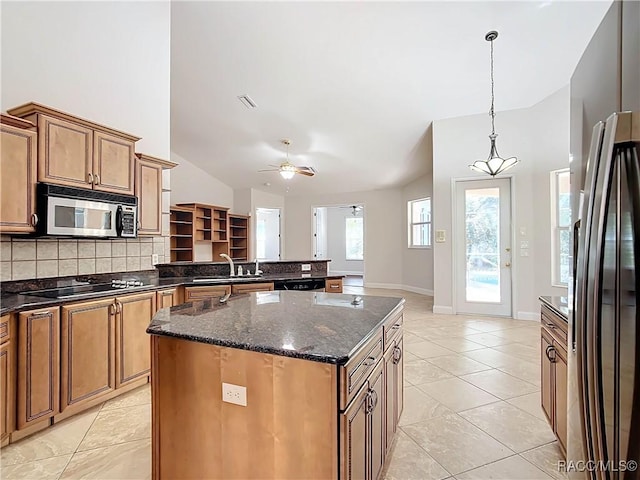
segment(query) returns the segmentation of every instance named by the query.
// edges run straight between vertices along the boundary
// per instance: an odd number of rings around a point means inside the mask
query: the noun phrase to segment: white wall
[[[433,286],[434,282],[433,267],[433,248],[408,248],[408,216],[407,205],[408,201],[432,196],[433,184],[432,172],[415,180],[403,188],[402,195],[401,215],[405,220],[405,225],[402,231],[403,239],[402,237],[403,247],[402,255],[403,263],[403,282],[405,287],[417,292],[425,294],[433,295]]]
[[[0,101],[2,111],[28,102],[33,101],[142,137],[136,146],[137,151],[164,158],[170,157],[170,2],[120,2],[3,2],[1,20],[1,65],[2,95]]]
[[[187,160],[172,152],[171,155],[171,160],[179,164],[171,170],[171,200],[172,204],[183,203],[203,203],[218,206],[232,208],[234,204],[234,193],[233,189],[217,179]]]
[[[569,145],[569,89],[565,87],[531,108],[498,113],[496,118],[497,144],[499,152],[506,157],[516,155],[521,162],[508,172],[511,176],[514,201],[512,219],[514,230],[513,257],[514,293],[513,313],[519,318],[537,318],[539,310],[538,295],[565,294],[566,290],[551,287],[550,237],[549,171],[568,166]],[[446,243],[434,243],[434,311],[444,313],[453,311],[453,272],[454,264],[452,250],[454,235],[452,220],[452,179],[486,178],[473,172],[467,166],[477,159],[484,159],[488,155],[490,120],[486,114],[435,121],[433,125],[434,159],[433,176],[433,228],[446,231],[447,239]],[[519,246],[522,240],[530,241],[529,257],[521,257]],[[523,228],[526,235],[519,234]]]
[[[364,273],[364,262],[361,260],[346,260],[346,218],[353,218],[352,212],[352,208],[336,207],[329,207],[327,210],[327,258],[332,259],[328,266],[331,273],[346,275],[351,274],[355,275]],[[364,213],[364,208],[358,212],[358,217],[362,217]]]
[[[256,258],[256,208],[269,208],[280,209],[282,218],[284,218],[284,213],[285,201],[283,196],[255,189],[249,188],[247,189],[238,189],[234,191],[234,213],[250,216],[250,224],[251,234],[249,258]],[[281,237],[284,238],[285,232],[285,226],[283,220],[280,227],[281,229]],[[284,258],[284,242],[282,242],[280,248],[282,258]]]
[[[312,245],[312,207],[317,206],[363,204],[365,213],[364,221],[365,229],[364,263],[365,267],[365,285],[370,286],[387,286],[391,288],[398,288],[403,285],[402,270],[402,229],[406,227],[404,218],[401,214],[402,194],[401,188],[381,190],[323,195],[285,197],[286,214],[285,219],[285,259],[305,260],[313,258]]]

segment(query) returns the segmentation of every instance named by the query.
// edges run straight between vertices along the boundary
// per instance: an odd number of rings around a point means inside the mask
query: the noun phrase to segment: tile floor
[[[384,475],[385,479],[417,480],[454,479],[462,480],[499,479],[505,480],[567,478],[556,471],[559,449],[539,407],[539,326],[534,322],[485,317],[438,315],[431,314],[432,298],[403,291],[365,289],[347,285],[345,293],[402,296],[406,297],[404,346],[405,374],[404,412]],[[150,479],[150,389],[145,386],[69,419],[46,430],[2,449],[0,455],[0,478],[5,479]]]

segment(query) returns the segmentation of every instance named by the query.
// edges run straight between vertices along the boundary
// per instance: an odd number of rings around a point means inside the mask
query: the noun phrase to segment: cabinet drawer
[[[274,285],[272,282],[262,283],[254,283],[246,284],[232,285],[231,290],[233,294],[240,293],[262,292],[265,291],[274,291]]]
[[[342,293],[343,291],[343,284],[342,279],[327,279],[325,282],[325,291],[331,293]]]
[[[195,300],[200,300],[214,297],[218,297],[223,296],[231,292],[231,287],[228,285],[219,285],[217,286],[187,287],[185,289],[185,302],[189,302]]]
[[[345,365],[340,367],[340,380],[341,384],[340,399],[340,409],[344,410],[361,386],[366,380],[369,374],[371,373],[382,356],[383,350],[383,346],[382,329],[379,329],[371,339],[362,347],[358,351]]]
[[[3,315],[0,319],[0,345],[10,340],[10,324],[9,326],[10,320],[10,315]]]
[[[558,342],[567,350],[568,332],[568,324],[550,309],[543,304],[541,307],[541,322],[543,327],[547,329]]]
[[[392,317],[386,321],[383,326],[384,342],[384,351],[386,351],[390,346],[394,344],[394,340],[397,335],[402,331],[403,320],[403,316],[402,311]]]

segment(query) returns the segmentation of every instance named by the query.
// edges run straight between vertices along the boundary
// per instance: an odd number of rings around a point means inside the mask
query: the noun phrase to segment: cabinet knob
[[[95,174],[95,185],[99,185],[100,183],[100,176],[97,174]]]
[[[551,363],[556,363],[556,350],[553,345],[548,345],[545,351],[545,352],[548,359]]]
[[[396,364],[401,360],[402,356],[402,350],[401,348],[396,346],[395,348],[394,346],[393,357],[393,363]]]
[[[31,225],[34,227],[36,227],[38,223],[39,219],[37,214],[35,213],[34,212],[31,216]]]
[[[370,413],[374,411],[378,403],[378,395],[376,391],[372,389],[368,390],[366,413]]]
[[[92,173],[88,173],[88,183],[93,184],[94,182],[94,178]]]
[[[364,360],[363,364],[366,366],[370,366],[375,364],[376,362],[376,358],[371,356]]]

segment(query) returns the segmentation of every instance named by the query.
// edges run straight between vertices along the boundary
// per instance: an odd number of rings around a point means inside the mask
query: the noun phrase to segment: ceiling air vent
[[[250,109],[257,108],[257,105],[253,99],[252,99],[247,95],[242,95],[237,97],[241,102],[246,107]]]

